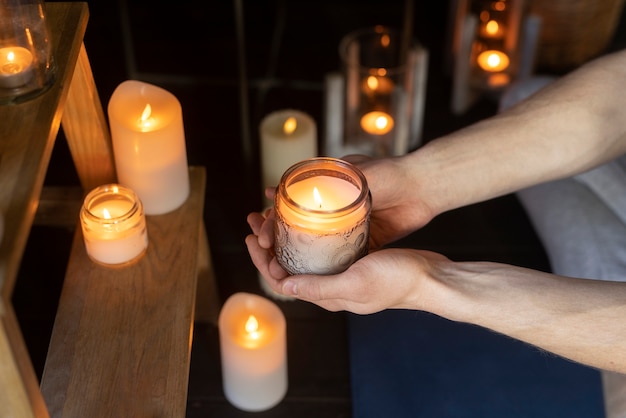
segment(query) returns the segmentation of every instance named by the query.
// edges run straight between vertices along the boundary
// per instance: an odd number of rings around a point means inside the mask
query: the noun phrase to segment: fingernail
[[[297,284],[291,280],[287,280],[283,285],[282,290],[284,294],[289,295],[296,296],[297,294]]]

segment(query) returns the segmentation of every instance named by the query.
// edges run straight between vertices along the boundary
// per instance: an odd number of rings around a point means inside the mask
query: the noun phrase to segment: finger
[[[267,187],[264,191],[266,198],[270,200],[273,200],[275,196],[276,188],[274,187]]]
[[[259,240],[259,244],[264,248],[273,248],[274,244],[274,233],[275,215],[275,211],[272,209],[267,212],[267,215],[260,229],[258,234]]]
[[[254,235],[259,235],[261,231],[262,226],[265,220],[265,218],[260,213],[254,212],[250,213],[247,217],[247,222],[251,229]]]

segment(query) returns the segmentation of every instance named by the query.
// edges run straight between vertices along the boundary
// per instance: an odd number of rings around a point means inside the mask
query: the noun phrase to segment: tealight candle
[[[509,65],[510,60],[508,56],[504,53],[500,51],[494,50],[488,50],[480,53],[477,58],[477,62],[480,67],[485,71],[492,72],[497,72],[505,70]]]
[[[362,129],[366,132],[370,134],[377,135],[382,135],[386,134],[392,130],[394,126],[394,122],[392,117],[387,113],[379,111],[373,111],[365,114],[361,119],[360,125]]]
[[[8,47],[0,48],[0,87],[5,88],[16,88],[24,85],[29,82],[33,75],[33,55],[28,49],[21,47],[13,46],[15,47]]]
[[[108,106],[108,110],[118,181],[134,190],[142,201],[147,215],[156,215],[166,213],[176,209],[186,201],[190,191],[187,158],[181,105],[176,97],[169,92],[159,87],[139,81],[129,80],[120,84],[113,93]]]
[[[87,254],[93,260],[102,264],[113,265],[128,263],[140,257],[147,250],[148,240],[145,217],[141,201],[132,190],[117,184],[99,186],[86,195],[80,214],[81,225]]]
[[[223,387],[225,396],[231,404],[245,411],[261,411],[269,409],[279,403],[285,396],[288,384],[286,338],[286,320],[279,307],[266,298],[253,294],[240,292],[234,294],[227,299],[220,313],[218,321],[221,357]]]
[[[263,189],[270,187],[276,187],[282,175],[290,166],[299,161],[317,156],[317,127],[311,116],[299,110],[287,109],[271,113],[264,118],[260,125],[261,153],[261,160],[263,184]]]
[[[289,274],[335,274],[344,271],[356,260],[367,254],[369,237],[369,218],[371,206],[371,198],[365,177],[358,168],[345,161],[334,158],[319,157],[305,160],[295,164],[286,171],[281,179],[275,198],[276,223],[275,228],[275,251],[278,262]]]

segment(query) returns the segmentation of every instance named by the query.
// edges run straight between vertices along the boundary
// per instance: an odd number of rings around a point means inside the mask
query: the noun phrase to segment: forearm
[[[494,263],[458,263],[446,261],[433,270],[436,284],[441,285],[431,310],[449,319],[472,323],[526,342],[569,359],[595,367],[626,373],[626,283],[567,278],[522,268]]]
[[[626,151],[626,107],[621,90],[626,80],[626,52],[621,52],[594,62],[569,75],[558,80],[534,96],[503,113],[431,142],[413,153],[399,159],[410,180],[420,184],[420,198],[429,202],[435,214],[448,210],[516,191],[534,184],[565,177],[584,171],[618,156]]]

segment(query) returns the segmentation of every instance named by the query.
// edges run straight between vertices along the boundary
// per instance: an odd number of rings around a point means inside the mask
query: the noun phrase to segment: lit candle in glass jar
[[[492,72],[499,72],[504,70],[508,68],[510,60],[508,56],[504,53],[500,51],[494,50],[487,50],[479,54],[477,60],[478,65],[485,71]]]
[[[142,203],[133,191],[116,183],[98,187],[90,192],[85,198],[80,215],[81,224],[85,246],[88,256],[93,260],[102,264],[115,265],[131,262],[143,255],[147,248],[148,242],[146,223]]]
[[[394,89],[394,84],[392,80],[387,77],[385,77],[386,71],[381,71],[382,69],[378,69],[378,75],[369,75],[364,79],[362,89],[366,94],[371,95],[391,95]]]
[[[26,84],[33,77],[33,57],[31,53],[28,49],[21,47],[6,47],[0,49],[0,87],[5,88],[15,88]]]
[[[382,135],[386,134],[392,130],[394,126],[394,122],[392,117],[387,113],[379,111],[373,111],[365,114],[361,119],[360,125],[362,129],[366,132],[370,134],[377,135]]]
[[[275,251],[277,259],[283,268],[291,274],[334,274],[342,272],[358,259],[367,254],[369,237],[369,218],[371,206],[371,199],[364,175],[353,165],[340,159],[321,157],[302,161],[289,168],[282,177],[275,198],[276,221],[275,232]]]
[[[122,82],[115,90],[109,102],[108,109],[113,147],[118,181],[134,190],[140,198],[148,216],[166,213],[176,209],[186,201],[190,191],[188,167],[181,105],[176,97],[169,92],[157,86],[133,80]]]
[[[271,408],[281,401],[286,393],[288,384],[287,373],[286,330],[286,320],[279,307],[269,300],[254,294],[239,292],[229,297],[221,310],[218,321],[224,394],[231,404],[245,411],[261,411]]]

